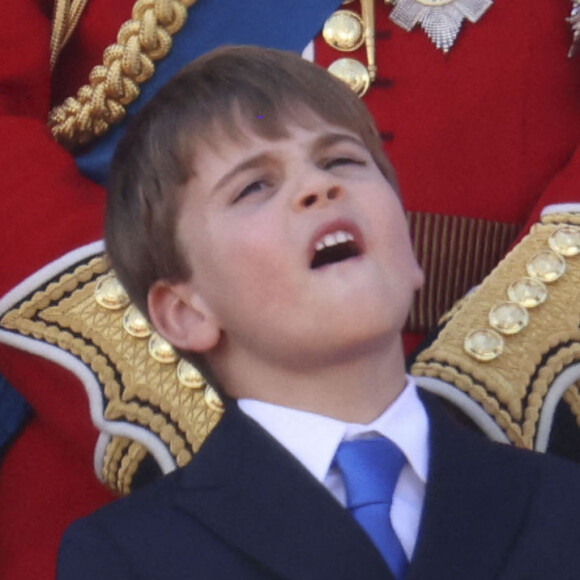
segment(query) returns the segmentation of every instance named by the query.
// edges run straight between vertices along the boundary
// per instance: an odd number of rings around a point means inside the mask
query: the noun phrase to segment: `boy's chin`
[[[359,278],[344,285],[333,286],[327,296],[328,300],[324,308],[324,316],[323,323],[332,324],[328,319],[333,318],[339,327],[346,331],[347,329],[356,334],[372,336],[378,336],[401,332],[407,320],[414,296],[414,291],[411,287],[408,291],[391,292],[389,287],[374,280],[368,281]]]
[[[335,360],[339,362],[344,362],[360,355],[362,356],[373,353],[386,354],[393,348],[401,348],[401,327],[405,323],[398,320],[390,324],[378,323],[381,319],[375,316],[373,320],[366,321],[361,320],[357,323],[348,326],[329,328],[325,336],[321,336],[318,344],[313,344],[309,354],[319,353],[320,359]]]

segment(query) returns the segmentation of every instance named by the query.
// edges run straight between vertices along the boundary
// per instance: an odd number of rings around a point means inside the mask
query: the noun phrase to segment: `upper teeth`
[[[354,236],[348,232],[346,232],[341,230],[339,231],[327,234],[320,240],[317,243],[315,247],[316,251],[324,250],[322,249],[326,248],[331,247],[345,242],[354,241]]]

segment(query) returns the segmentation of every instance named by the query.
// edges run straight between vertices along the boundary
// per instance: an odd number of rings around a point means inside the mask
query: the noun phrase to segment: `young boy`
[[[158,330],[205,373],[226,399],[225,415],[190,465],[72,525],[64,537],[59,560],[59,578],[345,579],[424,578],[432,579],[576,578],[580,572],[577,541],[580,536],[580,478],[576,466],[491,443],[453,423],[432,395],[420,394],[405,372],[400,333],[422,274],[413,256],[394,177],[369,114],[351,90],[319,68],[290,53],[246,47],[218,49],[188,66],[153,99],[131,126],[119,148],[113,166],[106,230],[112,264],[136,304],[148,315]],[[380,488],[393,488],[385,499],[364,500],[364,504],[380,502],[381,516],[355,498],[377,476]],[[373,469],[385,455],[391,462],[379,477]]]

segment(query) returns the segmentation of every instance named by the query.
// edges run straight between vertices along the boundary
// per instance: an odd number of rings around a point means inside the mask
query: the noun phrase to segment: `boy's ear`
[[[167,340],[176,347],[182,350],[201,353],[209,350],[216,346],[220,338],[220,328],[204,300],[198,296],[187,282],[174,284],[164,281],[157,281],[151,288],[148,294],[148,308],[150,317],[157,331]]]

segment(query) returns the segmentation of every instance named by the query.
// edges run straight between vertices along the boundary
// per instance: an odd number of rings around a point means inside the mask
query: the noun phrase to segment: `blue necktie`
[[[347,505],[353,516],[369,536],[385,560],[396,579],[400,580],[404,578],[408,562],[399,540],[391,524],[390,514],[393,493],[402,468],[406,461],[404,455],[394,443],[385,438],[375,438],[341,442],[335,456],[335,463],[341,472],[346,489]]]

